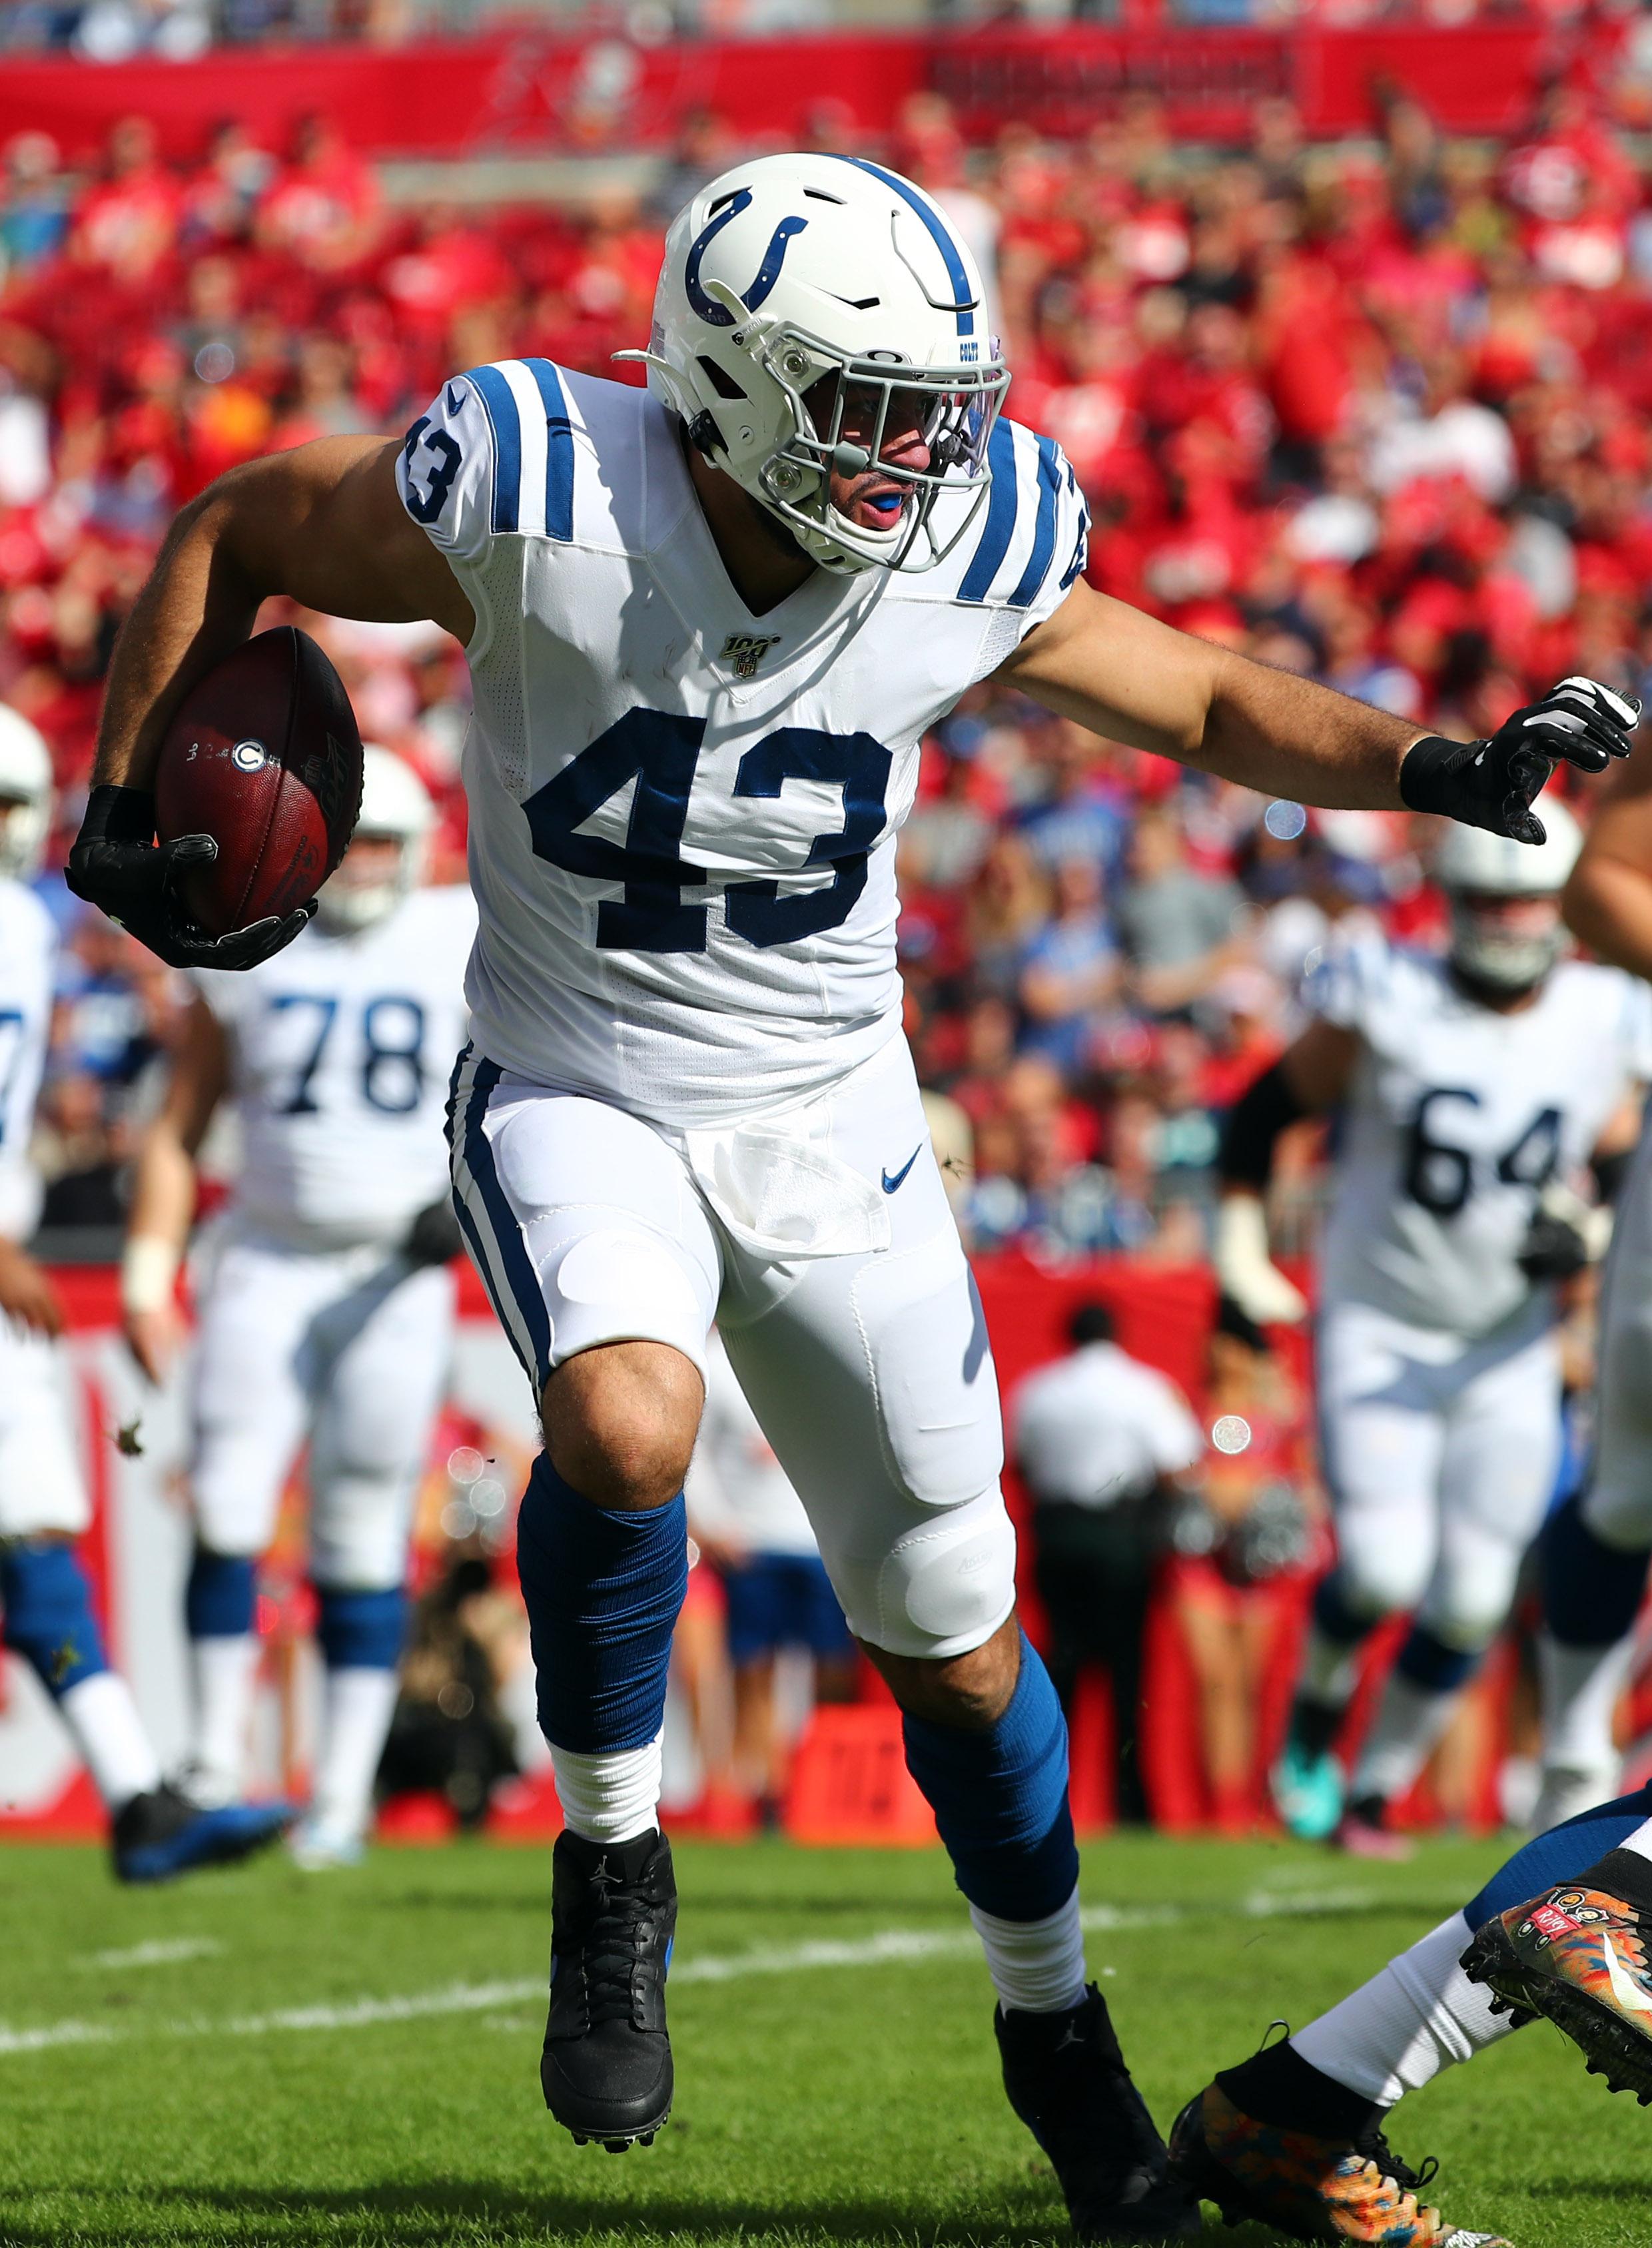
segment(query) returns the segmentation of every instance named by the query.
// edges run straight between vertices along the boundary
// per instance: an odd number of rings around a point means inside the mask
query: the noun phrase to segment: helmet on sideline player
[[[0,703],[0,878],[28,881],[38,870],[50,829],[53,789],[52,763],[45,738],[25,717],[9,707]]]
[[[857,158],[799,153],[758,158],[727,171],[702,190],[675,219],[666,242],[648,353],[616,355],[646,360],[654,394],[682,416],[692,442],[785,524],[813,561],[833,571],[931,568],[963,534],[976,510],[966,505],[942,545],[929,523],[943,487],[983,499],[991,481],[986,444],[1009,380],[997,339],[981,332],[982,284],[972,257],[928,195],[895,173]],[[830,476],[858,476],[875,463],[888,482],[906,488],[886,531],[857,524],[831,504]],[[880,458],[888,436],[915,427],[926,443],[929,464],[921,469]]]
[[[435,807],[422,781],[406,761],[378,744],[363,744],[363,782],[360,809],[344,860],[318,893],[318,918],[322,927],[333,934],[352,934],[372,927],[394,911],[424,878],[428,838],[435,824]],[[394,874],[388,879],[352,872],[350,862],[357,842],[393,840],[400,846]]]
[[[1558,901],[1582,848],[1583,835],[1573,815],[1560,803],[1544,798],[1540,813],[1548,833],[1544,844],[1532,846],[1478,828],[1453,825],[1432,853],[1431,873],[1447,895],[1450,915],[1450,960],[1468,979],[1497,992],[1514,994],[1534,988],[1553,969],[1566,942]],[[1546,901],[1548,912],[1521,911]]]

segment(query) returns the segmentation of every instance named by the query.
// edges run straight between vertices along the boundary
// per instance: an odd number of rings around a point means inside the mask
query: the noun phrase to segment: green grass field
[[[806,1852],[766,1844],[680,1848],[682,1907],[672,1989],[678,2091],[675,2120],[653,2150],[576,2149],[543,2113],[536,2075],[548,1928],[548,1853],[481,1846],[381,1853],[358,1872],[305,1878],[276,1858],[157,1893],[117,1891],[94,1853],[42,1847],[0,1849],[0,2241],[9,2248],[71,2248],[73,2243],[489,2244],[566,2240],[1035,2243],[1065,2237],[1055,2186],[997,2087],[988,1984],[939,1854]],[[1499,1856],[1498,1845],[1437,1844],[1406,1868],[1352,1866],[1302,1847],[1128,1840],[1091,1846],[1084,1874],[1092,1971],[1101,1977],[1137,2076],[1162,2124],[1215,2067],[1243,2056],[1274,2015],[1302,2022],[1462,1900]],[[1601,2248],[1652,2241],[1652,2116],[1607,2094],[1553,2031],[1539,2025],[1409,2102],[1394,2137],[1407,2156],[1440,2155],[1439,2201],[1456,2224],[1505,2231],[1522,2248]]]

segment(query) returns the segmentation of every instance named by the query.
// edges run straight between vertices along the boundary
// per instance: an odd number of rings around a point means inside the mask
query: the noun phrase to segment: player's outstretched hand
[[[1546,840],[1546,830],[1531,806],[1559,762],[1566,761],[1587,772],[1598,772],[1628,753],[1642,707],[1638,700],[1581,675],[1566,678],[1539,701],[1517,711],[1490,738],[1464,744],[1430,735],[1413,744],[1401,764],[1402,798],[1412,810],[1437,813],[1534,845]]]
[[[402,1255],[416,1270],[446,1264],[463,1252],[464,1242],[450,1197],[444,1196],[421,1210],[413,1219],[402,1244]]]
[[[313,899],[289,915],[267,917],[244,929],[214,937],[189,919],[177,894],[175,875],[181,869],[216,859],[218,846],[209,834],[189,835],[164,845],[155,842],[153,798],[144,791],[103,785],[92,789],[82,826],[69,855],[65,880],[75,894],[97,906],[170,966],[245,970],[278,952],[298,935],[316,910]]]

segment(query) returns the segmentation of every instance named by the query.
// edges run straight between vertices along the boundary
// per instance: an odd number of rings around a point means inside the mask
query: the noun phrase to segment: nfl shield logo
[[[733,667],[737,675],[743,680],[752,677],[768,650],[778,643],[781,635],[761,635],[731,633],[727,637],[721,651],[720,661]]]

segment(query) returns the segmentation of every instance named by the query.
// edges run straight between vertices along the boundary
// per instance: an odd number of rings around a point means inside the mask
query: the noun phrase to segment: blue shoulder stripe
[[[524,362],[533,377],[545,406],[546,421],[545,526],[547,536],[561,541],[572,540],[574,454],[572,424],[558,369],[545,359],[531,358]]]
[[[1031,557],[1020,580],[1009,598],[1009,607],[1027,607],[1037,597],[1048,570],[1054,545],[1059,482],[1059,455],[1053,441],[1041,435],[1036,441],[1038,450],[1038,512]]]
[[[467,370],[466,377],[480,397],[494,433],[496,460],[490,524],[495,532],[515,531],[518,527],[521,470],[520,415],[509,383],[497,367],[488,365]]]
[[[976,302],[963,258],[954,238],[929,202],[900,176],[864,158],[840,155],[837,158],[867,172],[895,190],[913,209],[942,252],[954,291],[958,336],[963,337],[975,334],[974,313]]]
[[[959,599],[969,602],[984,602],[1011,542],[1018,511],[1018,494],[1013,426],[1000,417],[995,423],[989,439],[987,457],[991,474],[984,527],[960,587]]]

